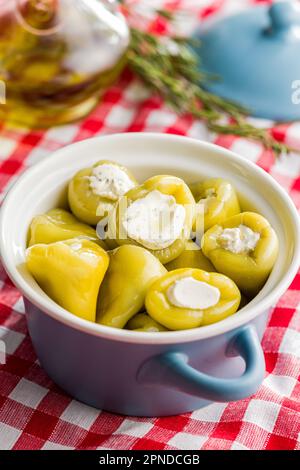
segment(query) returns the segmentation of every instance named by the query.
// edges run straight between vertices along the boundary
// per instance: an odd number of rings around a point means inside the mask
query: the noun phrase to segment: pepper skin
[[[192,268],[201,269],[208,272],[215,272],[215,268],[209,260],[209,259],[205,257],[200,247],[196,243],[189,239],[186,243],[186,249],[174,260],[170,262],[165,265],[168,271],[171,271],[176,269],[185,268]]]
[[[278,253],[278,239],[274,230],[266,219],[262,216],[256,213],[250,212],[245,212],[228,219],[224,222],[213,227],[204,234],[202,241],[202,248],[203,252],[210,260],[218,271],[230,277],[238,286],[245,295],[251,298],[256,295],[263,286],[267,279],[275,263]],[[222,233],[225,228],[233,228],[238,227],[243,224],[261,235],[254,250],[249,252],[241,253],[234,253],[220,246],[218,238]]]
[[[72,239],[54,243],[46,244],[37,244],[27,249],[27,268],[40,286],[48,296],[62,307],[78,317],[95,322],[97,298],[100,286],[109,264],[109,256],[100,246],[95,243],[85,239]]]
[[[162,264],[166,264],[179,256],[184,251],[186,242],[189,239],[195,212],[195,202],[192,193],[184,181],[178,177],[165,175],[157,175],[147,180],[141,185],[131,190],[126,193],[127,205],[129,207],[131,203],[145,196],[152,191],[157,190],[162,193],[168,195],[172,195],[175,199],[177,204],[184,205],[186,213],[184,226],[181,237],[175,240],[172,244],[165,248],[155,249],[148,250],[159,259]],[[120,218],[123,218],[120,214],[120,204],[122,204],[122,197],[118,203],[115,214],[111,217],[116,217],[116,241],[119,245],[130,244],[139,246],[143,245],[127,237],[125,232],[120,237],[120,228],[122,224]]]
[[[215,323],[235,313],[238,309],[241,297],[239,290],[233,281],[224,275],[217,273],[210,273],[197,269],[188,269],[185,268],[172,271],[163,276],[152,284],[147,293],[145,303],[146,309],[149,315],[156,321],[171,330],[179,330],[190,329]],[[220,299],[216,305],[205,309],[192,309],[173,306],[168,299],[167,292],[174,282],[186,277],[192,277],[197,280],[207,283],[219,289],[221,295]]]
[[[127,329],[135,331],[148,332],[155,332],[168,331],[167,329],[154,320],[146,313],[140,313],[136,315],[127,323],[126,328]]]
[[[74,238],[86,238],[100,245],[103,249],[107,249],[105,243],[97,237],[96,230],[88,225],[82,223],[69,212],[63,209],[58,208],[49,211],[45,214],[35,216],[31,223],[29,233],[29,246],[42,243],[46,244]]]
[[[154,280],[166,273],[165,267],[161,264],[159,260],[148,251],[143,248],[132,245],[124,245],[110,252],[110,264],[99,293],[97,315],[97,323],[117,328],[124,328],[127,322],[137,313],[143,308],[146,292],[149,287]]]
[[[124,167],[117,163],[105,160],[102,160],[91,167],[80,170],[72,179],[69,184],[68,191],[68,198],[70,207],[74,215],[80,220],[88,224],[95,225],[112,211],[116,204],[117,200],[114,200],[94,194],[90,186],[89,178],[92,174],[93,168],[97,167],[104,164],[110,164],[116,166],[122,170],[127,174],[134,185],[138,184],[132,174]]]
[[[241,211],[238,199],[235,190],[229,181],[219,178],[212,178],[200,183],[195,183],[189,186],[198,205],[204,205],[204,231],[208,230],[211,227],[216,224],[221,223],[227,218],[240,213]],[[196,230],[195,222],[192,229]]]
[[[246,306],[249,302],[249,301],[242,293],[241,296],[241,301],[239,306],[239,310],[240,310]]]

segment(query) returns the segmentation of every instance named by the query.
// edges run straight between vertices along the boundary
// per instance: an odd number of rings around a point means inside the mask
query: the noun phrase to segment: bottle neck
[[[57,14],[59,7],[60,0],[16,0],[16,14],[17,18],[24,28],[35,34],[49,34],[57,28]]]

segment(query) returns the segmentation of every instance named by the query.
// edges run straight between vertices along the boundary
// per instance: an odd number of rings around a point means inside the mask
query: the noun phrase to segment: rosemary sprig
[[[191,114],[194,118],[203,120],[211,131],[221,134],[229,134],[247,138],[260,142],[265,148],[271,149],[277,157],[282,153],[287,153],[292,150],[286,145],[277,141],[270,133],[268,129],[258,128],[247,122],[248,111],[236,103],[229,101],[211,93],[205,89],[204,83],[217,77],[210,77],[200,69],[198,56],[190,46],[190,40],[185,38],[167,38],[159,36],[131,27],[131,42],[128,53],[128,64],[130,68],[144,83],[150,89],[162,97],[167,104],[179,114]],[[164,15],[160,12],[161,16],[169,19],[170,15]],[[229,122],[224,124],[224,114]]]

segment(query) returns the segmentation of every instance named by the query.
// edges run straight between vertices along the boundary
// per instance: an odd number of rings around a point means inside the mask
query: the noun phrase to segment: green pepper
[[[239,306],[239,310],[240,310],[246,306],[249,302],[249,298],[248,300],[247,297],[245,295],[241,294],[241,301]]]
[[[186,243],[186,248],[177,258],[170,262],[165,265],[168,271],[170,271],[181,268],[194,268],[201,269],[208,272],[214,272],[215,268],[209,260],[209,259],[205,257],[200,247],[196,243],[189,239]]]
[[[26,262],[28,269],[45,293],[62,307],[77,316],[90,321],[95,321],[97,298],[100,286],[108,266],[109,262],[109,256],[100,246],[90,240],[73,238],[75,239],[61,241],[47,244],[37,244],[27,249],[27,258]]]
[[[146,313],[141,313],[137,314],[127,323],[126,328],[127,329],[135,331],[151,332],[155,332],[168,331],[167,329],[154,320]]]
[[[124,328],[127,322],[137,313],[143,308],[146,292],[151,283],[166,272],[166,270],[159,260],[149,252],[143,248],[131,245],[124,245],[110,252],[110,264],[106,275],[100,290],[98,299],[97,322],[104,325],[119,328]]]
[[[218,271],[228,276],[233,279],[246,296],[252,297],[258,293],[266,281],[275,263],[278,253],[278,239],[274,230],[266,219],[262,216],[256,213],[250,212],[244,212],[228,219],[222,223],[215,225],[204,234],[202,241],[202,248],[203,252],[210,260]],[[246,231],[257,240],[255,244],[247,248],[245,236]],[[231,237],[236,237],[238,234],[241,239],[241,249],[239,246],[229,242]]]
[[[220,178],[212,178],[199,183],[190,184],[190,188],[196,201],[197,205],[204,209],[199,211],[199,217],[204,217],[204,232],[214,225],[222,222],[229,217],[237,214],[241,212],[239,202],[234,188],[230,182]],[[196,221],[193,228],[196,232]],[[203,223],[199,223],[200,227],[202,227]]]
[[[69,204],[72,211],[78,219],[88,224],[95,225],[113,211],[119,197],[125,193],[128,189],[136,186],[137,182],[131,173],[124,167],[115,162],[102,160],[91,167],[81,170],[73,177],[69,184],[68,193]],[[101,173],[101,168],[109,166],[115,168],[123,174],[126,179],[126,185],[120,187],[116,193],[109,191],[105,185],[105,181],[100,181]],[[110,181],[110,185],[113,190],[116,186],[116,182],[113,177],[109,177]]]
[[[209,273],[199,269],[190,269],[184,268],[169,272],[154,282],[150,287],[146,295],[145,305],[147,313],[156,321],[170,330],[180,330],[189,329],[211,324],[219,321],[235,313],[239,306],[241,298],[239,290],[234,282],[224,275],[217,273]],[[188,278],[192,278],[195,280],[213,287],[217,289],[219,293],[219,298],[214,305],[207,308],[195,308],[174,306],[168,295],[169,289],[173,287],[177,281]]]
[[[107,249],[105,243],[97,237],[96,230],[88,225],[82,223],[66,210],[57,208],[58,209],[53,209],[44,214],[35,216],[31,223],[29,233],[29,246],[41,243],[45,243],[46,244],[69,239],[74,238],[86,238],[100,245],[103,249]]]
[[[115,223],[116,233],[116,241],[119,245],[132,244],[146,248],[164,264],[168,263],[179,256],[185,249],[186,242],[190,237],[195,211],[195,202],[192,194],[185,182],[181,179],[174,176],[164,175],[158,175],[147,180],[141,185],[130,190],[124,197],[120,199],[116,207],[116,211],[112,215],[109,222],[111,224]],[[177,208],[184,208],[183,222],[181,232],[174,239],[170,233],[170,242],[165,246],[155,246],[155,242],[151,248],[142,238],[138,239],[130,238],[124,226],[124,222],[127,213],[126,211],[130,209],[132,204],[142,200],[153,193],[163,196],[161,197],[169,196]],[[148,209],[145,204],[145,211]],[[162,229],[159,226],[158,230]]]

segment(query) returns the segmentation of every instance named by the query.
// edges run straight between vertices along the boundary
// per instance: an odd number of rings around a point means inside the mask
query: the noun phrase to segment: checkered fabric
[[[19,294],[0,266],[0,337],[5,341],[7,348],[7,364],[0,367],[0,449],[239,449],[300,449],[300,276],[297,277],[275,307],[263,340],[267,372],[262,386],[256,395],[236,403],[211,405],[198,411],[174,417],[145,419],[119,416],[100,411],[76,401],[62,391],[52,382],[39,365],[27,332],[23,303]],[[64,145],[97,135],[119,132],[146,131],[172,133],[213,141],[219,145],[229,148],[254,162],[267,171],[285,188],[300,209],[300,155],[293,154],[275,161],[272,155],[258,144],[230,136],[210,135],[202,123],[194,121],[188,116],[178,117],[172,112],[156,97],[149,95],[133,77],[126,72],[117,84],[108,90],[99,106],[82,122],[44,131],[14,130],[1,125],[0,132],[0,189],[2,198],[24,169],[46,158],[51,158],[52,152]],[[169,0],[168,5],[175,9],[186,9],[184,27],[190,26],[186,11],[192,12],[193,21],[203,19],[212,14],[229,13],[239,8],[262,2],[251,0]],[[278,139],[300,148],[300,123],[273,127],[272,132]],[[163,31],[164,25],[154,18],[151,25],[152,30]],[[150,0],[142,4],[160,4],[158,0]]]

